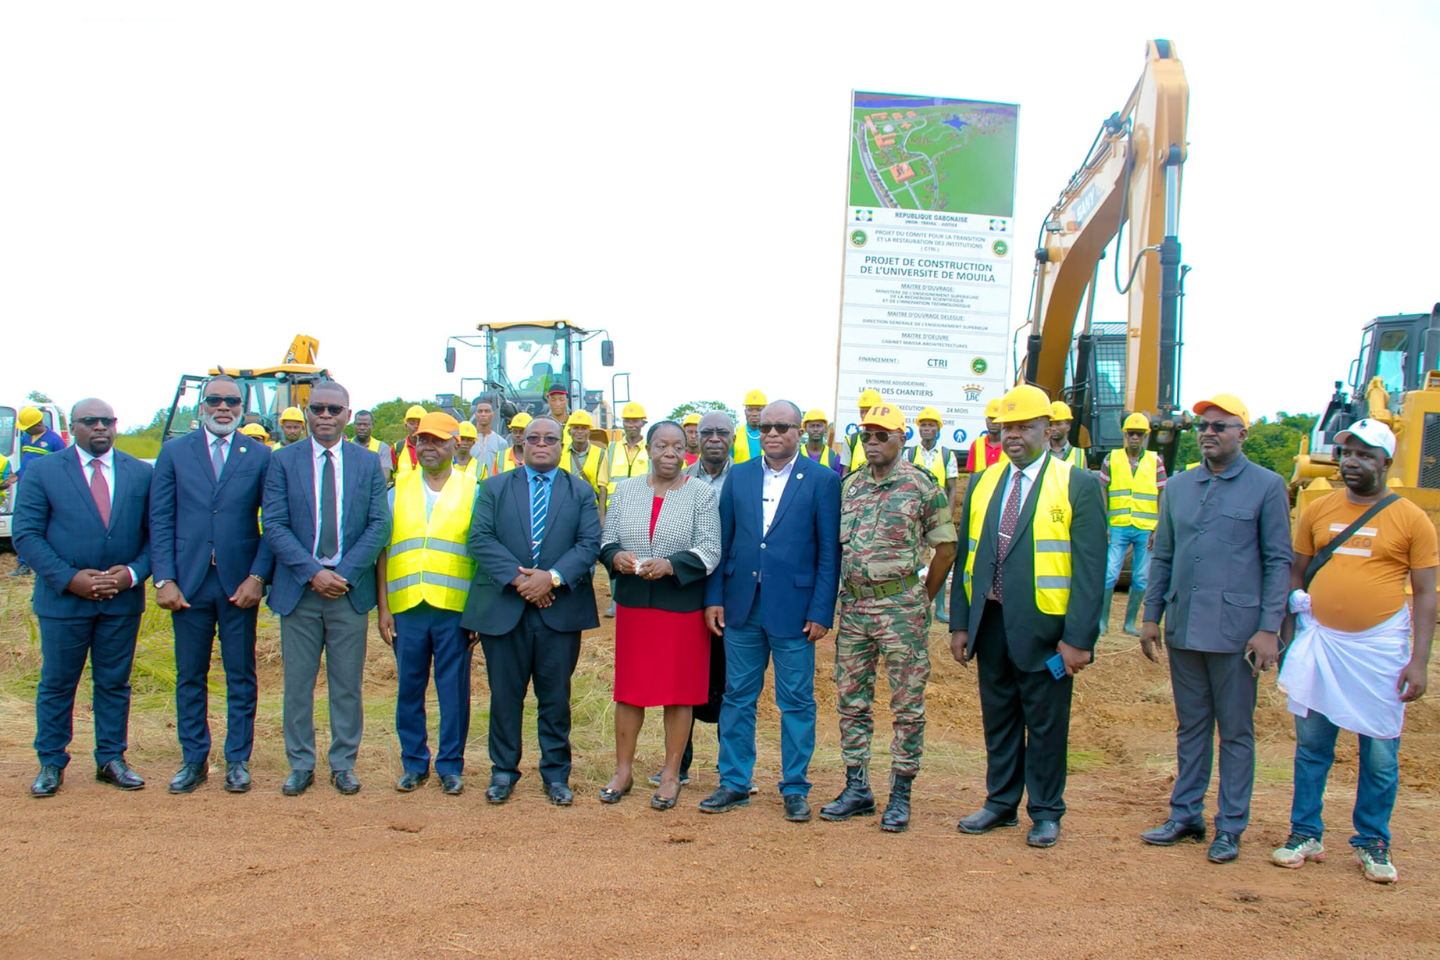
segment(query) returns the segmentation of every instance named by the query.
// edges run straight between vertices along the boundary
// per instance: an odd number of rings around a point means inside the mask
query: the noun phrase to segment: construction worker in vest
[[[698,413],[691,413],[685,417],[681,424],[686,437],[684,459],[686,467],[698,462],[700,451],[699,424],[702,416]]]
[[[867,461],[863,445],[859,440],[859,428],[847,438],[848,448],[846,452],[846,472],[852,472],[866,465]],[[881,395],[875,389],[865,389],[859,396],[857,404],[861,421],[869,413],[870,409],[882,403]]]
[[[564,386],[557,385],[550,388],[546,395],[550,415],[559,424],[566,425],[570,416],[568,392]],[[562,449],[569,449],[571,442],[570,435],[568,431],[562,431]]]
[[[472,452],[478,437],[478,431],[473,423],[466,421],[458,424],[457,447],[453,462],[454,467],[480,482],[489,476],[489,471]]]
[[[272,444],[272,449],[277,449],[298,442],[306,437],[306,421],[303,413],[297,406],[284,408],[279,419],[281,431],[281,436],[280,440]]]
[[[468,555],[467,543],[477,491],[477,479],[452,466],[457,449],[458,422],[448,414],[437,412],[422,416],[413,437],[418,467],[400,475],[390,496],[393,525],[389,544],[377,561],[378,627],[383,640],[393,648],[397,669],[396,727],[404,770],[395,790],[411,793],[429,779],[431,754],[427,740],[426,695],[433,666],[440,719],[434,766],[446,795],[459,795],[463,789],[464,752],[470,727],[471,651],[474,643],[460,623],[471,583],[476,573],[476,561]]]
[[[65,449],[65,442],[60,435],[45,425],[43,413],[36,407],[25,407],[18,413],[17,425],[22,431],[19,468],[15,473],[15,482],[23,481],[27,466],[39,458]],[[33,571],[23,559],[17,557],[17,565],[10,575],[16,577],[33,575]]]
[[[622,411],[623,439],[610,442],[607,457],[609,471],[608,494],[613,495],[619,480],[649,474],[648,455],[643,435],[647,419],[643,406],[633,401],[626,404]]]
[[[1125,616],[1124,632],[1139,636],[1136,619],[1142,608],[1149,564],[1150,545],[1157,525],[1159,496],[1167,481],[1164,465],[1156,453],[1144,449],[1151,423],[1144,413],[1129,414],[1123,425],[1125,441],[1123,449],[1115,450],[1101,463],[1100,480],[1106,492],[1109,505],[1109,538],[1104,601],[1101,611],[1100,629],[1102,634],[1108,632],[1110,608],[1127,549],[1132,550],[1131,576]]]
[[[1052,456],[1069,463],[1074,467],[1086,470],[1085,454],[1078,448],[1071,446],[1069,436],[1073,421],[1073,414],[1070,407],[1065,402],[1056,400],[1051,405],[1051,425],[1049,437],[1049,451]]]
[[[1001,434],[1001,424],[999,419],[1001,400],[997,398],[990,401],[987,405],[985,412],[986,433],[976,438],[971,444],[966,465],[966,471],[971,474],[980,472],[999,461],[1002,453]]]
[[[818,409],[814,409],[805,414],[803,420],[804,441],[800,447],[801,454],[822,466],[831,468],[843,478],[846,472],[839,456],[835,454],[828,442],[828,421],[824,412]]]
[[[566,425],[569,436],[569,446],[561,451],[560,467],[574,474],[583,475],[595,491],[597,507],[603,525],[608,493],[609,476],[605,449],[591,443],[590,436],[594,421],[587,411],[576,411],[570,415]]]
[[[765,394],[759,390],[750,390],[744,398],[744,408],[745,430],[737,433],[732,451],[732,462],[739,463],[762,456],[759,426],[761,415],[768,402]]]
[[[948,505],[953,516],[959,472],[958,454],[939,444],[938,439],[943,426],[943,420],[937,409],[927,406],[916,416],[916,428],[920,441],[905,450],[902,455],[907,461],[927,472],[941,489],[945,491]],[[944,584],[934,600],[934,615],[937,622],[948,623],[948,609]],[[930,557],[925,558],[928,565]]]
[[[352,421],[354,427],[356,443],[378,456],[387,484],[391,482],[394,463],[393,453],[389,445],[373,437],[373,413],[368,410],[359,410],[354,415]]]
[[[497,466],[494,473],[502,473],[511,471],[524,464],[524,437],[526,428],[532,423],[533,419],[530,414],[522,411],[516,414],[509,423],[510,439],[510,445],[497,459]]]
[[[408,408],[405,415],[406,437],[403,443],[396,444],[393,451],[394,467],[394,476],[397,483],[402,475],[418,467],[418,454],[415,447],[415,439],[421,419],[428,413],[423,406],[416,404]]]

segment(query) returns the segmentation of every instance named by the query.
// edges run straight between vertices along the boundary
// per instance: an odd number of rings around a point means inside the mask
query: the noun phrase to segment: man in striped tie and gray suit
[[[522,714],[525,695],[533,678],[538,707],[537,724],[541,756],[539,768],[549,802],[562,807],[574,802],[568,783],[571,766],[571,677],[578,661],[582,630],[600,626],[591,578],[599,550],[601,528],[594,493],[585,478],[558,469],[561,453],[562,425],[543,415],[526,426],[524,467],[489,478],[481,487],[468,540],[469,551],[477,561],[477,571],[460,625],[478,636],[484,652],[491,695],[489,741],[492,775],[486,798],[490,803],[506,803],[520,774]]]

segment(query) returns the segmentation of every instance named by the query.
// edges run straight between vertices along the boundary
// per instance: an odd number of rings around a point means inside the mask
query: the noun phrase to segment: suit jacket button
[[[766,549],[766,544],[762,542],[760,545],[760,549],[762,549],[762,550]]]

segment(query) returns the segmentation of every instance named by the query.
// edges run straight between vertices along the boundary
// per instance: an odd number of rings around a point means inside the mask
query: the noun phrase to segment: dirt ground
[[[193,796],[169,796],[163,788],[181,760],[173,729],[173,662],[166,666],[167,622],[152,614],[142,631],[129,759],[150,785],[128,795],[93,781],[89,706],[77,708],[74,761],[58,798],[30,799],[38,645],[25,584],[5,577],[0,588],[0,954],[7,957],[855,957],[1439,957],[1440,832],[1435,825],[1440,767],[1440,712],[1433,698],[1411,709],[1401,750],[1403,783],[1393,823],[1400,883],[1386,888],[1363,882],[1346,845],[1354,780],[1354,742],[1345,745],[1331,783],[1329,861],[1292,872],[1271,866],[1267,853],[1287,836],[1293,730],[1271,678],[1263,683],[1258,725],[1259,764],[1251,824],[1237,864],[1211,866],[1201,845],[1147,848],[1136,835],[1163,820],[1174,767],[1172,707],[1165,668],[1144,662],[1132,637],[1111,636],[1076,685],[1065,833],[1052,851],[1026,848],[1022,826],[975,838],[958,834],[954,823],[983,800],[983,752],[975,677],[950,659],[945,633],[934,628],[927,750],[908,834],[882,834],[876,818],[798,825],[780,819],[776,711],[762,702],[758,795],[750,807],[719,816],[701,816],[694,805],[716,785],[714,728],[698,726],[696,778],[672,812],[654,813],[642,788],[614,808],[594,799],[612,769],[609,699],[613,620],[588,636],[576,682],[576,806],[551,808],[541,795],[530,712],[525,776],[508,806],[484,802],[487,691],[477,650],[468,789],[458,798],[443,797],[435,780],[412,796],[391,789],[400,767],[393,729],[394,666],[386,647],[372,634],[359,796],[341,798],[322,778],[303,798],[283,798],[277,625],[262,616],[260,711],[252,793],[235,797],[222,792],[223,767]],[[811,774],[817,808],[842,785],[830,668],[834,645],[824,640],[818,655],[819,741]],[[875,767],[880,782],[888,760],[889,717],[881,708]],[[645,729],[643,769],[659,768],[657,717]],[[217,744],[225,728],[217,659],[211,711]]]

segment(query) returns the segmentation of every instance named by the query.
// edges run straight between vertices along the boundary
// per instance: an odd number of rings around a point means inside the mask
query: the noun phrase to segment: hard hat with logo
[[[1136,412],[1129,415],[1125,420],[1123,426],[1123,431],[1140,431],[1149,433],[1151,425],[1149,419],[1144,413]]]
[[[817,409],[813,409],[803,416],[802,424],[806,424],[817,421],[828,424],[828,419],[824,411]]]
[[[582,410],[578,410],[571,413],[567,419],[566,425],[570,427],[577,426],[583,426],[589,428],[593,428],[593,420],[591,416],[587,411]]]
[[[1214,407],[1222,411],[1239,417],[1244,425],[1248,428],[1249,422],[1248,407],[1237,397],[1230,394],[1218,394],[1209,399],[1197,402],[1192,409],[1194,413],[1202,415],[1208,409]]]
[[[258,423],[249,423],[241,428],[241,433],[255,439],[263,441],[268,441],[269,437],[268,433],[262,425]]]
[[[291,406],[285,409],[281,414],[279,419],[281,423],[292,422],[305,423],[305,418],[299,408]]]
[[[533,418],[529,413],[521,411],[509,422],[509,430],[523,429],[533,422]]]
[[[458,432],[459,437],[474,439],[478,439],[478,432],[476,426],[471,422],[467,420],[459,423]]]
[[[431,412],[425,414],[421,419],[416,432],[417,436],[423,434],[442,439],[453,439],[459,431],[459,425],[455,418],[443,412]]]
[[[1002,423],[1021,422],[1039,418],[1050,419],[1050,399],[1040,388],[1027,384],[1022,384],[1013,388],[1001,398],[999,414],[995,419]]]
[[[905,418],[902,411],[896,406],[885,403],[880,403],[872,407],[868,411],[861,419],[860,426],[893,431],[903,430],[905,423]]]
[[[992,420],[999,418],[1001,403],[1001,398],[995,398],[988,402],[985,411],[985,417]]]
[[[691,413],[684,418],[681,425],[683,427],[695,425],[696,427],[700,422],[702,416],[698,413]]]
[[[417,420],[421,419],[426,415],[426,411],[423,406],[417,404],[408,408],[405,415],[405,419],[409,420],[413,419]]]
[[[1069,421],[1073,420],[1073,414],[1071,409],[1065,402],[1057,400],[1051,403],[1050,407],[1051,411],[1051,419],[1054,421]]]
[[[918,413],[914,421],[918,424],[926,420],[943,426],[943,419],[938,410],[932,407],[926,407]]]
[[[647,416],[643,406],[637,402],[631,401],[624,406],[621,415],[622,419],[633,419],[646,420]]]
[[[863,410],[867,409],[882,402],[881,396],[877,390],[871,389],[865,389],[859,396],[857,403],[858,407]]]
[[[40,410],[34,407],[26,407],[19,412],[17,420],[18,427],[22,430],[28,430],[41,422],[44,417]]]
[[[757,389],[752,389],[746,395],[744,401],[744,406],[766,406],[768,403],[765,393]]]

